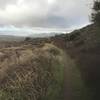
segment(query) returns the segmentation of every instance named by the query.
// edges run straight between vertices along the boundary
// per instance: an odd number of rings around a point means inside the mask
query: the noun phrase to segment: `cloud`
[[[91,12],[91,5],[93,0],[0,0],[0,26],[8,26],[20,27],[28,27],[33,28],[33,27],[50,28],[68,28],[84,25],[89,23],[89,16]]]

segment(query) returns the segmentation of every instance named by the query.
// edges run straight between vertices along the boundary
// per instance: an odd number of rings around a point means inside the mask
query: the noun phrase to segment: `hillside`
[[[99,46],[100,42],[100,27],[95,25],[91,25],[89,26],[84,28],[80,30],[73,33],[71,33],[75,35],[80,34],[73,39],[75,40],[69,41],[67,45],[69,49],[67,49],[68,53],[74,58],[79,65],[79,68],[82,76],[85,81],[86,84],[89,88],[93,97],[93,100],[100,99],[99,93],[100,87],[100,67],[99,69],[100,65],[100,44]]]
[[[95,100],[99,98],[100,82],[100,59],[99,61],[100,55],[100,46],[99,48],[100,40],[100,31],[99,26],[92,24],[81,29],[73,31],[73,32],[69,34],[65,34],[57,35],[53,37],[43,38],[34,38],[36,39],[27,38],[23,41],[1,41],[0,44],[0,96],[0,100],[54,100],[86,100]]]
[[[92,24],[94,25],[90,25],[83,28],[79,30],[76,30],[71,33],[66,35],[56,36],[54,39],[54,44],[55,44],[61,48],[63,48],[66,52],[67,54],[71,56],[71,58],[75,61],[77,65],[79,70],[80,70],[81,76],[90,92],[90,95],[93,97],[89,100],[95,100],[100,99],[99,93],[100,89],[100,27],[96,25]],[[59,41],[60,38],[60,43]]]

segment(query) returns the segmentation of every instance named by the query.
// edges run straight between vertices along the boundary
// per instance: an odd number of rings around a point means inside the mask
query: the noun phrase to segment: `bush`
[[[67,35],[66,40],[69,41],[73,41],[78,39],[80,35],[80,32],[76,30],[75,31]]]
[[[30,41],[32,39],[30,37],[26,37],[25,40],[26,41]]]

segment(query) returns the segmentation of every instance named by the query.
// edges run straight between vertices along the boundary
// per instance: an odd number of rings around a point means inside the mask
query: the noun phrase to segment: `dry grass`
[[[52,45],[48,44],[47,43],[44,47],[40,48],[36,48],[34,49],[30,47],[25,48],[25,46],[23,49],[21,48],[7,50],[3,51],[4,54],[7,55],[9,54],[9,56],[3,58],[2,62],[0,64],[1,69],[2,73],[0,73],[0,77],[1,75],[2,77],[0,81],[1,83],[0,90],[0,100],[41,100],[46,97],[49,93],[49,90],[52,85],[56,85],[58,84],[55,76],[56,76],[55,70],[56,70],[60,63],[59,59],[61,56],[60,50],[56,47]],[[60,85],[60,83],[58,86],[59,89]],[[2,66],[3,65],[5,66]]]

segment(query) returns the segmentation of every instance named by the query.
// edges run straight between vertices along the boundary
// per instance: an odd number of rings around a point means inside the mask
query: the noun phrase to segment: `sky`
[[[68,32],[75,29],[85,26],[89,24],[90,24],[90,20],[89,20],[91,12],[92,5],[93,0],[0,0],[0,34],[3,35],[14,35],[23,36],[27,36],[31,34],[39,33],[58,32]]]

